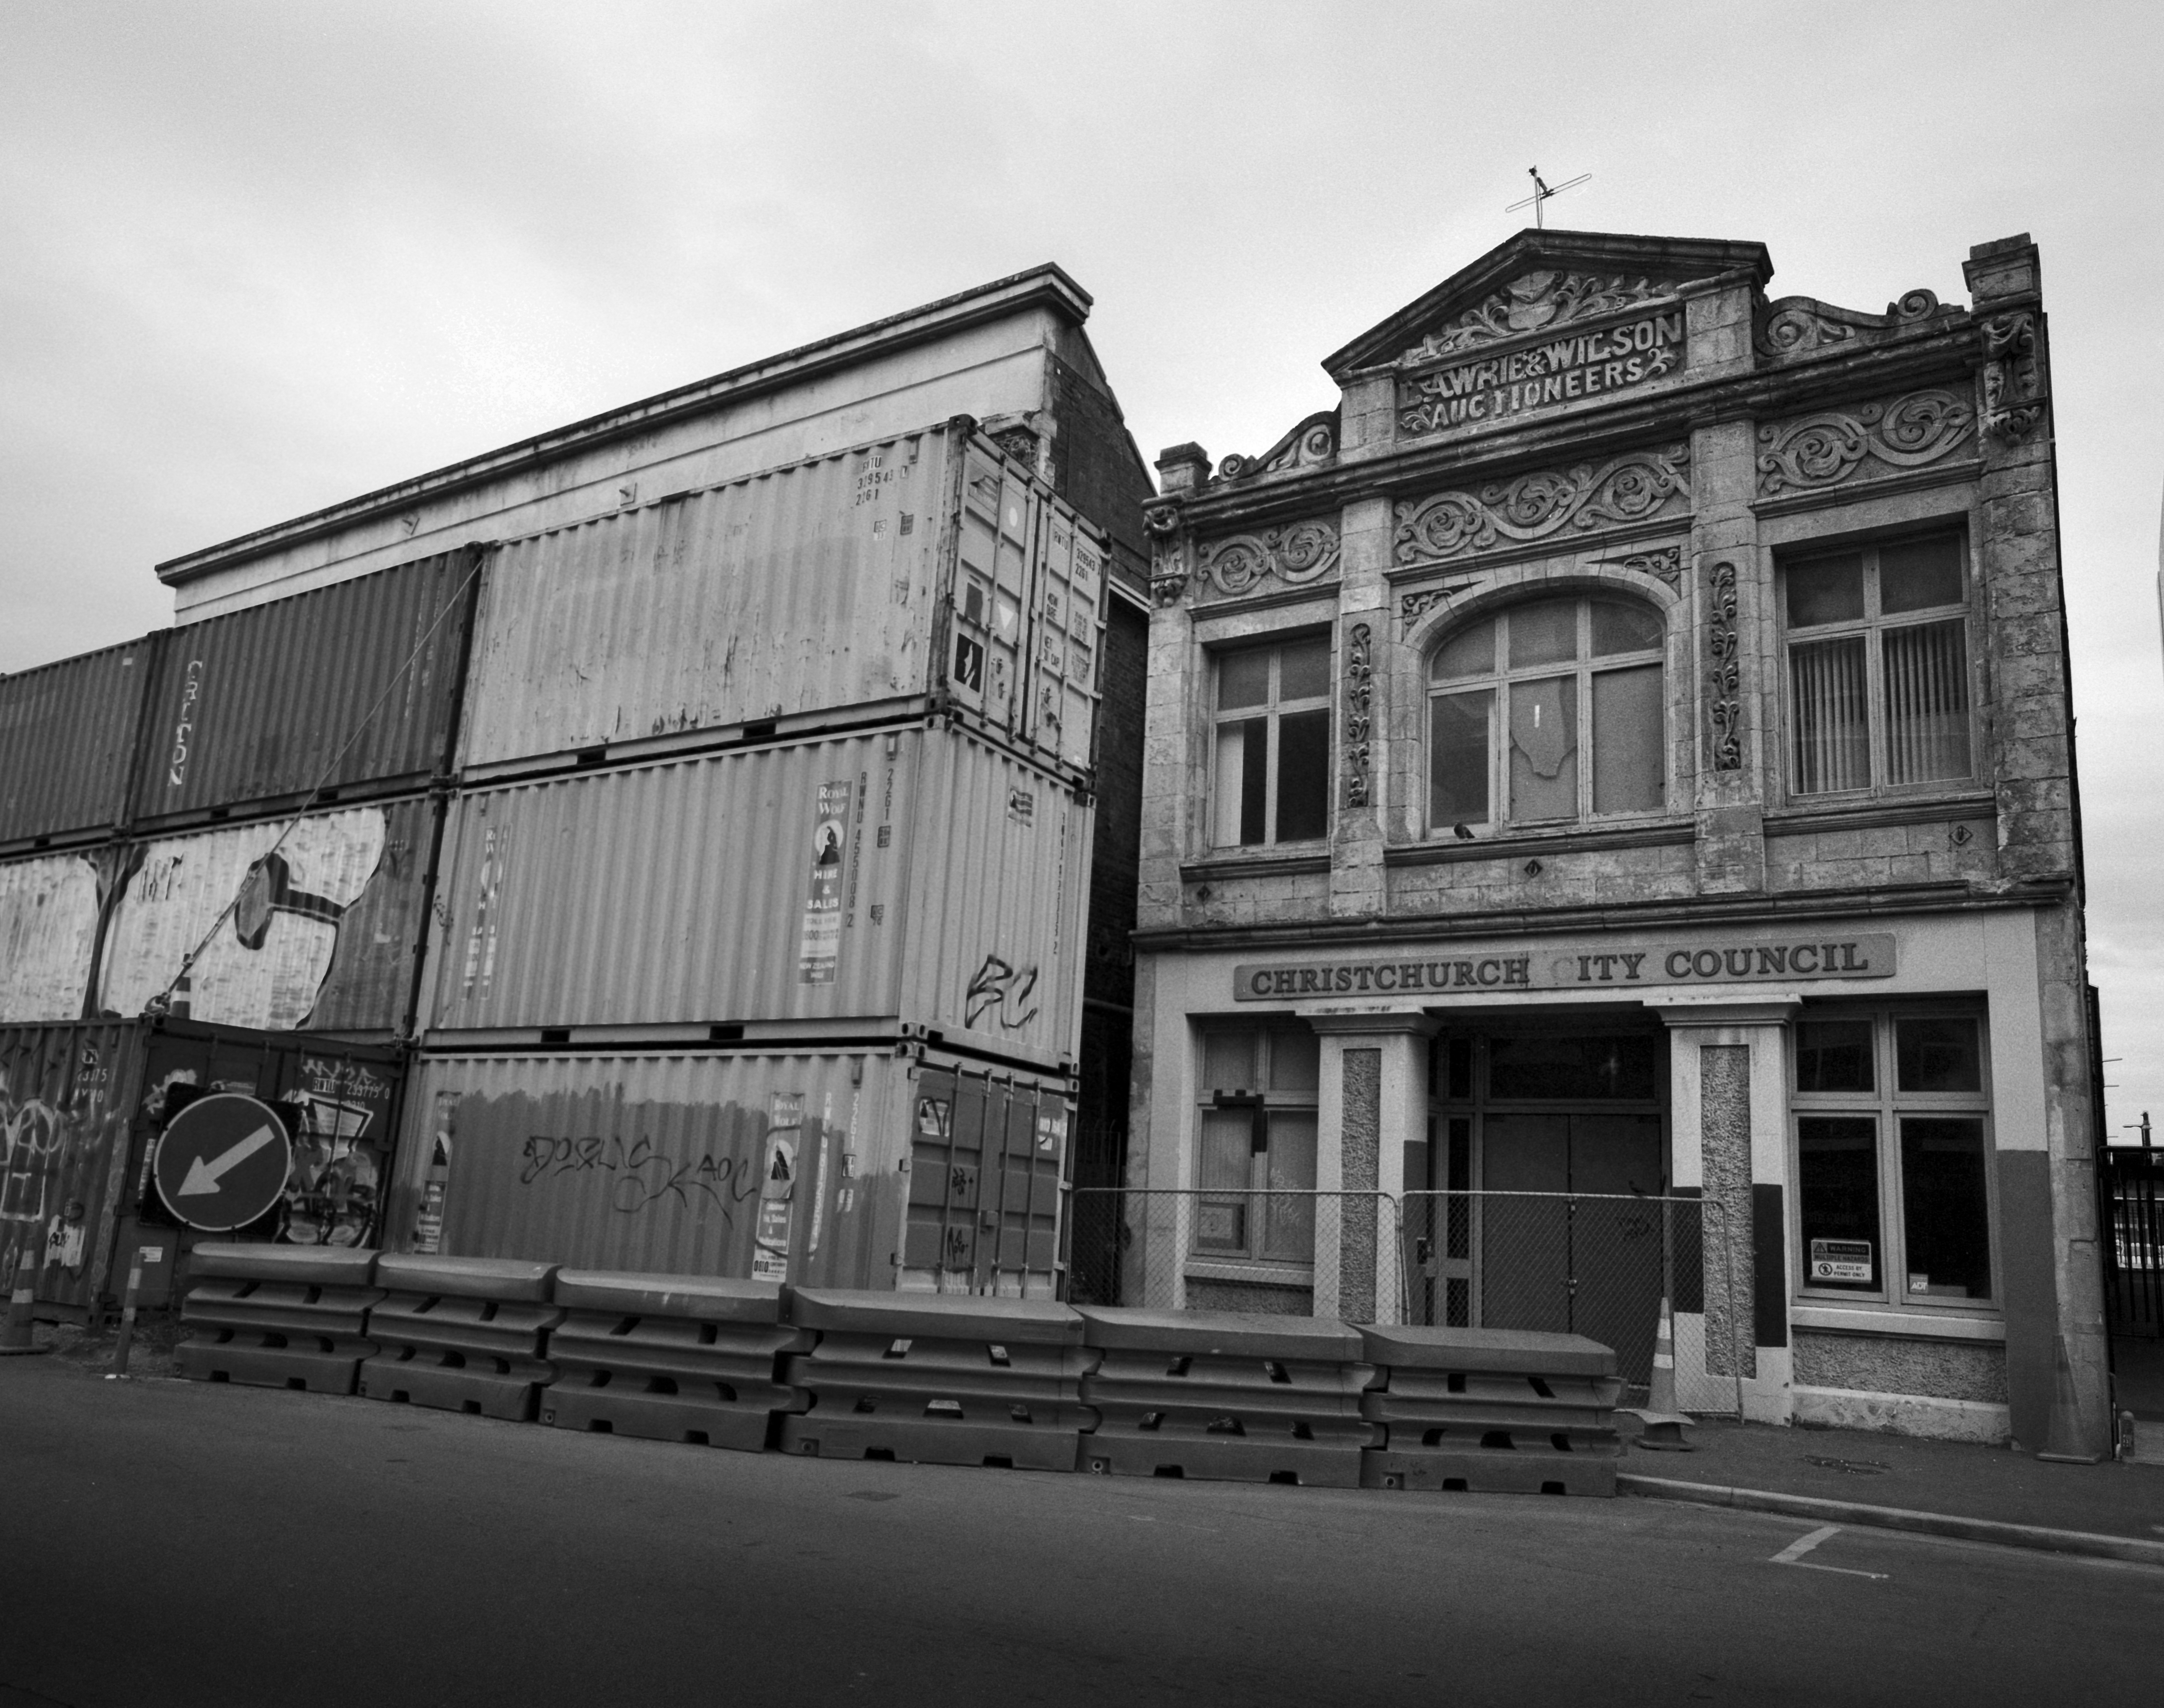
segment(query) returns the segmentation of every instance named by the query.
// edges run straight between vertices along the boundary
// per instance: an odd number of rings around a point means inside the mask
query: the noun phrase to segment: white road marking
[[[1853,1575],[1873,1580],[1885,1580],[1888,1574],[1820,1564],[1800,1558],[1839,1532],[1841,1526],[1826,1526],[1805,1534],[1771,1558],[1768,1563],[1848,1575]]]

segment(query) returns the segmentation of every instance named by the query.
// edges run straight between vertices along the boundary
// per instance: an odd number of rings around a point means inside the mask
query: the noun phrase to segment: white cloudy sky
[[[1556,223],[1614,230],[1762,239],[1780,268],[1773,287],[1873,310],[1914,285],[1965,301],[1960,265],[1971,244],[2027,229],[2042,246],[2053,339],[2065,550],[2088,819],[2093,974],[2104,989],[2114,1123],[2164,1108],[2164,919],[2154,878],[2164,831],[2164,679],[2156,581],[2164,440],[2162,9],[2149,0],[1640,3],[1226,4],[646,3],[0,0],[0,670],[104,644],[170,620],[153,562],[1049,258],[1096,294],[1092,333],[1146,454],[1181,439],[1251,453],[1332,396],[1318,359],[1510,233],[1527,166],[1597,175]]]

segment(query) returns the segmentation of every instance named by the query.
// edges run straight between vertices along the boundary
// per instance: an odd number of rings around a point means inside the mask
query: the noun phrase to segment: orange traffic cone
[[[0,1356],[19,1355],[45,1353],[51,1348],[34,1343],[32,1315],[37,1266],[34,1240],[26,1233],[21,1250],[15,1286],[10,1299],[4,1324],[0,1324]]]
[[[1669,1300],[1664,1296],[1661,1302],[1647,1408],[1624,1408],[1640,1418],[1644,1427],[1636,1443],[1642,1448],[1662,1451],[1693,1451],[1683,1432],[1693,1422],[1677,1410],[1673,1322]]]

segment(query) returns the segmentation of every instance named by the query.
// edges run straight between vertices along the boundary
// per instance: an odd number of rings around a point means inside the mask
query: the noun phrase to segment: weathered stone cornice
[[[1638,930],[1666,927],[1782,925],[1794,919],[1848,916],[1883,917],[2033,909],[2059,906],[2073,892],[2071,874],[2015,883],[1983,887],[1963,880],[1868,889],[1695,897],[1578,908],[1549,908],[1452,917],[1396,912],[1386,917],[1216,927],[1201,926],[1137,930],[1132,939],[1138,952],[1216,952],[1243,949],[1376,944],[1431,937],[1454,941],[1573,934],[1601,930]]]
[[[1594,414],[1566,415],[1477,437],[1419,444],[1394,452],[1287,474],[1264,485],[1232,486],[1214,482],[1187,498],[1184,522],[1200,535],[1228,532],[1338,507],[1367,498],[1409,497],[1416,489],[1456,481],[1500,479],[1563,460],[1582,461],[1728,420],[1766,418],[1799,413],[1824,405],[1930,382],[1965,383],[1984,360],[1978,323],[1966,318],[1895,344],[1865,345],[1806,363],[1697,381],[1652,397],[1608,406]]]

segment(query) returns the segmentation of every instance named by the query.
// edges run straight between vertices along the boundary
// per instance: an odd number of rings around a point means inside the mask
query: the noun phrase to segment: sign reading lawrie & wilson
[[[1680,306],[1592,331],[1573,331],[1505,353],[1400,378],[1398,396],[1400,431],[1421,434],[1471,423],[1495,422],[1534,408],[1602,396],[1674,372],[1683,363],[1685,314]]]

